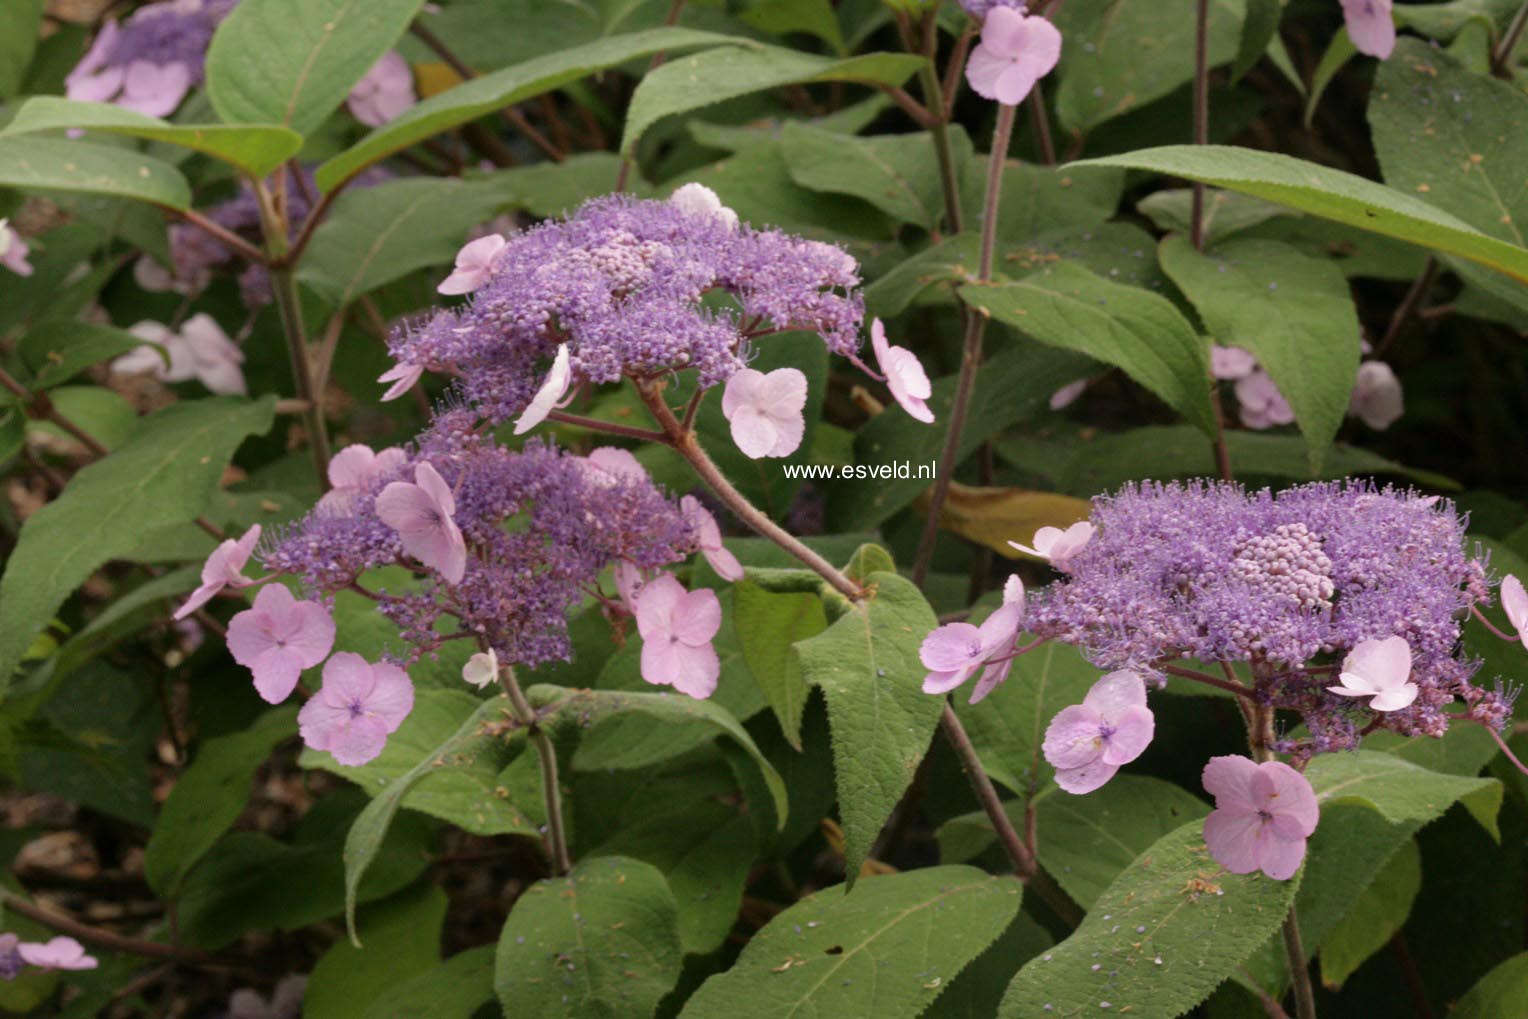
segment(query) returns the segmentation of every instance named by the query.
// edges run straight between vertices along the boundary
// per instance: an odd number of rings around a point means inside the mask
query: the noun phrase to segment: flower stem
[[[1510,642],[1516,642],[1520,639],[1517,635],[1508,633],[1499,628],[1484,615],[1477,606],[1471,605],[1471,611],[1479,622],[1490,632],[1499,639]]]
[[[963,230],[963,216],[961,206],[960,184],[957,176],[949,130],[950,115],[947,110],[941,82],[936,67],[938,40],[937,9],[931,9],[924,19],[922,27],[922,49],[927,62],[918,74],[924,103],[935,118],[928,128],[935,150],[945,205],[945,220],[950,232],[958,234]]]
[[[554,870],[559,875],[567,873],[572,867],[568,849],[564,825],[556,750],[546,732],[538,725],[536,713],[520,688],[512,668],[506,664],[501,667],[499,677],[501,685],[510,700],[516,718],[525,726],[530,740],[537,754],[542,780],[544,801],[547,817],[547,846]]]
[[[1223,680],[1198,671],[1170,665],[1160,665],[1161,670],[1171,675],[1195,681],[1227,691],[1250,700],[1254,699],[1254,694],[1243,685],[1238,682]]]
[[[912,572],[913,582],[921,586],[929,570],[940,525],[940,518],[959,456],[959,447],[980,362],[987,316],[971,308],[967,308],[961,368],[929,505]],[[986,283],[991,277],[1004,168],[1017,110],[1014,106],[1000,105],[989,161],[982,219],[977,281]]]
[[[649,383],[639,383],[637,387],[640,397],[662,429],[668,443],[684,458],[718,498],[741,520],[756,532],[779,545],[817,573],[833,587],[851,600],[863,598],[864,591],[828,561],[777,525],[736,490],[700,445],[694,432],[684,427],[662,398],[661,392]]]
[[[1195,70],[1193,97],[1193,141],[1195,145],[1206,145],[1208,140],[1208,34],[1209,0],[1197,0],[1196,27]],[[1194,182],[1193,187],[1191,239],[1196,250],[1202,250],[1204,246],[1204,202],[1206,189],[1204,183]]]
[[[637,428],[575,414],[555,410],[548,413],[547,420],[614,436],[652,442],[668,445],[668,436],[664,433],[648,429]]]
[[[1528,2],[1525,2],[1514,17],[1493,55],[1491,63],[1492,73],[1500,77],[1511,79],[1510,61],[1514,51],[1524,32],[1528,27]]]

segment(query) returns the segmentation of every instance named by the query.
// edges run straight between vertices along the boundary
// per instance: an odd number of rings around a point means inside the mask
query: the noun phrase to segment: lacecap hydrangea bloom
[[[236,5],[238,0],[165,0],[140,7],[123,22],[107,21],[86,54],[64,81],[69,99],[112,103],[150,116],[165,117],[174,112],[191,88],[203,81],[207,49],[217,25]]]

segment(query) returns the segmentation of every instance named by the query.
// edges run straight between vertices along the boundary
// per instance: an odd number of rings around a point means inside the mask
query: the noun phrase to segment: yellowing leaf
[[[941,514],[941,527],[966,539],[990,548],[1011,559],[1032,558],[1012,548],[1008,541],[1029,542],[1038,528],[1045,526],[1064,528],[1088,517],[1090,504],[1087,500],[1065,495],[1007,487],[987,488],[952,483]],[[914,505],[927,512],[930,496],[925,492]]]

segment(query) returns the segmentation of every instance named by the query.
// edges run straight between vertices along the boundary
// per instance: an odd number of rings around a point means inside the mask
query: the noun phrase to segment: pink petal
[[[1222,380],[1236,380],[1247,376],[1257,368],[1257,362],[1255,356],[1242,348],[1217,345],[1211,347],[1211,371],[1214,378]]]
[[[380,719],[365,715],[361,715],[350,719],[335,728],[329,735],[327,749],[340,765],[350,767],[363,765],[378,757],[385,746],[388,731]]]
[[[1502,580],[1499,591],[1501,605],[1512,627],[1522,635],[1526,646],[1528,643],[1528,592],[1519,578],[1510,574]]]
[[[666,643],[673,635],[674,618],[677,607],[685,596],[684,588],[672,575],[662,574],[642,586],[635,599],[636,619],[639,632],[645,642],[662,641]]]
[[[1257,812],[1216,809],[1206,817],[1203,832],[1210,855],[1230,873],[1246,874],[1260,869],[1257,841],[1264,824]]]
[[[1013,665],[1013,659],[1010,658],[1000,663],[986,666],[983,670],[980,678],[973,688],[969,703],[974,704],[981,701],[1000,685],[1007,680]]]
[[[1365,640],[1356,645],[1344,660],[1342,667],[1342,681],[1350,687],[1362,689],[1367,686],[1375,691],[1392,688],[1408,681],[1411,672],[1412,654],[1409,645],[1403,637],[1392,636],[1382,640]]]
[[[309,601],[300,601],[293,607],[292,615],[297,626],[285,644],[297,654],[304,669],[322,662],[332,648],[336,632],[336,624],[330,612],[320,603]]]
[[[709,564],[721,579],[731,582],[742,580],[745,576],[745,571],[742,565],[735,555],[724,547],[703,548],[702,553]]]
[[[720,628],[722,617],[720,602],[714,590],[702,589],[687,593],[676,605],[672,617],[673,635],[679,642],[694,647],[708,645]]]
[[[342,704],[332,703],[320,693],[307,701],[300,710],[298,717],[300,735],[306,746],[319,751],[328,750],[331,736],[345,725],[351,717],[350,709]]]
[[[926,676],[921,688],[924,693],[934,695],[942,695],[958,687],[971,678],[980,666],[980,662],[974,662],[957,669],[930,671]]]
[[[932,393],[931,384],[921,364],[912,352],[900,347],[892,347],[882,362],[889,389],[897,403],[912,417],[925,423],[932,423],[935,418],[925,401]]]
[[[78,68],[66,78],[66,97],[74,101],[97,102],[109,102],[120,92],[125,75],[121,67],[112,67],[93,74],[78,74]]]
[[[1047,727],[1042,746],[1045,759],[1056,769],[1079,769],[1101,758],[1103,742],[1101,736],[1102,720],[1098,713],[1085,705],[1070,705],[1056,714]]]
[[[1306,838],[1285,839],[1276,834],[1272,823],[1263,826],[1254,843],[1254,854],[1258,868],[1274,880],[1287,880],[1298,871],[1306,850]]]
[[[253,677],[253,685],[259,694],[267,703],[276,704],[283,702],[291,695],[299,680],[304,664],[294,649],[272,645],[249,662],[240,662],[250,667]]]
[[[762,373],[754,369],[742,368],[735,372],[727,381],[724,387],[722,405],[724,417],[730,420],[739,408],[746,405],[751,406],[759,402],[757,392],[764,377]]]
[[[878,317],[873,320],[871,328],[871,335],[872,347],[878,366],[882,368],[883,373],[889,345],[882,321]]]
[[[966,79],[974,92],[985,99],[994,100],[998,98],[998,83],[1004,73],[1012,67],[1012,61],[1006,57],[1000,56],[984,44],[975,47],[970,53],[966,68]]]
[[[375,501],[375,510],[378,518],[402,535],[439,532],[442,528],[443,520],[438,503],[419,485],[406,482],[392,482],[382,489]]]
[[[1052,395],[1049,401],[1050,410],[1058,411],[1070,405],[1083,395],[1090,384],[1091,378],[1085,378],[1073,382],[1059,388]]]
[[[1344,14],[1349,35],[1356,49],[1361,53],[1381,59],[1387,59],[1393,51],[1396,39],[1396,31],[1392,16],[1392,0],[1343,0]]]
[[[238,612],[229,622],[226,643],[232,657],[241,665],[251,668],[260,655],[276,645],[274,621],[269,613],[256,608]]]
[[[731,433],[737,446],[746,456],[755,459],[771,456],[782,438],[774,420],[751,405],[739,407],[731,418]]]
[[[715,691],[720,670],[719,658],[713,646],[708,643],[702,646],[687,646],[677,643],[673,648],[673,658],[677,668],[673,676],[672,685],[679,691],[697,699],[706,699]]]
[[[1118,772],[1118,766],[1106,763],[1100,758],[1080,767],[1057,770],[1055,777],[1058,786],[1066,792],[1081,795],[1094,791],[1108,782]]]
[[[1388,689],[1373,697],[1368,706],[1373,710],[1383,712],[1388,712],[1402,709],[1410,705],[1418,697],[1419,689],[1416,684],[1407,682],[1398,687]]]
[[[1009,61],[1005,69],[997,76],[993,88],[995,94],[993,98],[1002,105],[1015,106],[1022,102],[1031,93],[1039,78],[1020,60]]]
[[[321,691],[309,703],[321,700],[332,705],[346,705],[356,702],[364,704],[370,697],[375,685],[373,668],[361,655],[351,652],[339,652],[332,656],[323,669]]]
[[[1005,582],[1002,595],[1003,603],[1017,605],[1021,616],[1025,613],[1026,598],[1025,589],[1021,577],[1017,574],[1012,574]]]
[[[1028,44],[1027,18],[1021,11],[1005,7],[995,7],[989,11],[983,22],[981,32],[981,45],[1002,56],[1011,59],[1023,52]]]
[[[1316,796],[1308,780],[1292,767],[1277,761],[1269,761],[1259,766],[1260,773],[1268,780],[1270,793],[1265,809],[1272,813],[1284,837],[1306,837],[1313,833],[1319,821],[1319,808]]]
[[[373,689],[364,702],[366,713],[381,720],[387,733],[395,731],[412,710],[414,699],[414,687],[407,674],[402,668],[387,662],[379,662],[372,665]]]
[[[585,460],[603,471],[618,478],[636,481],[648,481],[648,474],[634,455],[628,450],[617,447],[599,447],[589,453]]]
[[[454,494],[449,486],[430,462],[424,461],[415,466],[415,483],[426,492],[433,501],[441,514],[448,518],[453,517],[455,512]]]
[[[1011,651],[1023,617],[1023,604],[1005,603],[990,614],[978,628],[981,642],[981,653],[984,658]]]
[[[804,437],[805,425],[804,416],[798,411],[793,414],[784,416],[777,414],[773,415],[773,423],[776,429],[777,438],[767,455],[776,458],[788,457],[799,447]]]
[[[1350,402],[1349,413],[1357,416],[1374,430],[1385,430],[1404,414],[1404,395],[1400,382],[1388,364],[1380,361],[1366,361],[1360,365],[1357,378]]]
[[[680,672],[679,647],[672,639],[665,635],[650,638],[645,637],[640,653],[640,673],[644,681],[653,685],[672,685],[675,676]]]
[[[209,584],[205,583],[197,587],[172,617],[175,621],[184,620],[218,594],[226,585],[221,582]]]
[[[1106,763],[1119,766],[1132,762],[1146,749],[1154,736],[1154,714],[1145,706],[1129,707],[1114,720],[1114,731],[1106,741],[1101,759]]]
[[[400,397],[415,385],[423,375],[423,367],[407,364],[398,364],[377,378],[377,382],[389,382],[393,384],[382,394],[381,401],[386,402]]]
[[[1127,670],[1121,670],[1107,674],[1094,683],[1082,703],[1108,724],[1112,725],[1130,709],[1145,706],[1147,699],[1144,681],[1137,673]]]
[[[788,417],[802,414],[808,395],[808,379],[799,369],[786,367],[774,370],[764,375],[758,386],[758,399],[769,408],[775,417]]]
[[[154,117],[166,117],[173,113],[190,89],[191,75],[188,67],[181,63],[158,65],[138,59],[128,66],[123,82],[122,94],[116,100],[117,105]]]
[[[464,577],[467,557],[463,536],[453,521],[447,518],[438,530],[399,534],[405,551],[424,565],[434,569],[449,583],[458,585]]]
[[[982,636],[979,628],[967,622],[956,622],[943,625],[930,632],[920,646],[920,660],[926,668],[936,671],[947,671],[961,669],[981,660]]]
[[[507,245],[506,239],[496,233],[469,242],[459,252],[455,260],[455,271],[436,289],[443,294],[459,294],[471,292],[487,282],[498,259]]]
[[[1235,808],[1254,812],[1262,808],[1263,804],[1254,791],[1253,782],[1258,773],[1258,766],[1248,758],[1236,755],[1216,756],[1205,765],[1202,774],[1202,782],[1205,790],[1215,797],[1218,808]]]
[[[542,422],[566,395],[571,383],[570,353],[566,344],[560,344],[548,376],[514,424],[514,435],[523,434]]]
[[[374,462],[378,456],[368,447],[362,444],[352,444],[336,453],[330,460],[327,471],[328,480],[333,488],[345,488],[360,489],[368,487],[372,479]]]

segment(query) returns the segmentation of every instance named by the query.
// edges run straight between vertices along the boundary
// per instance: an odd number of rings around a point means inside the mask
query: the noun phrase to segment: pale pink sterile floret
[[[907,348],[889,345],[881,319],[873,320],[871,331],[872,346],[878,365],[895,400],[910,416],[924,423],[932,423],[936,418],[925,402],[932,394],[931,383],[919,359]]]
[[[454,271],[438,285],[437,292],[447,295],[458,295],[474,292],[488,281],[507,243],[506,239],[498,234],[490,234],[467,243],[458,253],[455,259]]]
[[[396,730],[411,711],[414,699],[412,683],[404,670],[387,662],[369,663],[359,654],[339,651],[324,666],[322,687],[304,706],[298,716],[300,734],[308,747],[330,753],[341,766],[359,766],[377,757],[385,746],[387,736]]]
[[[1295,419],[1294,412],[1270,375],[1259,368],[1237,381],[1234,390],[1240,406],[1240,420],[1246,427],[1257,430],[1293,423]]]
[[[521,435],[538,425],[564,400],[571,385],[570,353],[567,344],[559,344],[547,377],[525,409],[515,421],[513,431],[515,435]]]
[[[1048,726],[1042,746],[1045,758],[1056,770],[1056,783],[1065,791],[1076,794],[1092,792],[1110,780],[1121,766],[1135,760],[1150,743],[1154,733],[1154,715],[1146,705],[1146,692],[1143,679],[1135,672],[1122,670],[1107,674],[1094,683],[1081,704],[1068,706],[1057,713]]]
[[[1211,373],[1215,379],[1232,381],[1244,378],[1257,369],[1257,361],[1255,356],[1243,348],[1227,346],[1217,344],[1211,346]]]
[[[1217,756],[1206,763],[1202,777],[1204,788],[1215,797],[1216,807],[1205,820],[1203,834],[1211,856],[1227,870],[1240,875],[1259,871],[1276,880],[1286,880],[1297,872],[1304,857],[1308,837],[1314,832],[1320,816],[1315,793],[1304,776],[1286,764],[1272,760],[1258,764],[1243,756]]]
[[[346,100],[347,108],[358,121],[370,127],[381,127],[418,103],[415,91],[413,73],[406,59],[396,51],[387,51],[352,88]]]
[[[337,627],[329,611],[317,602],[296,599],[287,588],[278,584],[271,584],[259,591],[252,608],[236,614],[230,621],[227,633],[227,645],[235,661],[251,670],[255,687],[262,699],[273,704],[284,702],[296,687],[302,671],[322,662],[332,648]]]
[[[1381,640],[1369,639],[1359,642],[1344,659],[1339,676],[1341,684],[1327,687],[1331,692],[1350,697],[1370,697],[1369,706],[1372,710],[1384,712],[1399,710],[1410,705],[1418,695],[1419,687],[1410,679],[1412,671],[1412,651],[1406,640],[1398,635]]]
[[[423,375],[424,369],[420,366],[401,362],[379,376],[376,381],[391,384],[381,397],[382,402],[386,402],[399,398],[415,386]]]
[[[753,369],[743,368],[734,373],[726,382],[722,402],[723,414],[730,423],[732,436],[739,449],[750,458],[787,457],[799,447],[805,432],[804,411],[808,389],[806,375],[796,368],[780,368],[766,374]]]
[[[1393,7],[1392,0],[1341,0],[1348,34],[1359,53],[1387,60],[1393,51],[1396,40],[1396,29],[1392,14]]]
[[[455,501],[452,491],[434,467],[427,461],[415,466],[414,483],[397,481],[388,484],[377,497],[375,505],[378,518],[398,533],[405,550],[418,561],[434,569],[451,584],[459,583],[464,576],[467,556],[464,539],[454,519]]]
[[[99,961],[88,954],[80,943],[72,937],[58,936],[45,942],[39,943],[22,942],[15,947],[23,962],[29,965],[47,970],[64,970],[75,971],[96,969]]]
[[[1010,660],[993,663],[989,660],[1010,657],[1025,613],[1025,601],[1021,581],[1014,587],[1014,577],[1005,588],[1004,602],[978,626],[968,622],[955,622],[938,627],[926,636],[920,647],[920,661],[929,670],[922,685],[923,693],[943,695],[965,683],[981,670],[982,678],[972,696],[973,703],[983,698],[1008,675]]]
[[[607,447],[594,448],[583,460],[591,480],[601,487],[611,487],[623,480],[642,481],[649,480],[647,471],[630,451],[619,447]]]
[[[193,81],[191,69],[183,63],[156,64],[145,60],[135,60],[128,65],[123,77],[121,91],[113,101],[115,105],[153,117],[164,118],[173,113],[190,90]]]
[[[465,682],[477,688],[482,689],[497,681],[499,672],[499,663],[494,649],[490,648],[486,651],[473,654],[463,666],[462,677]]]
[[[733,582],[743,579],[744,575],[743,567],[735,555],[724,547],[719,526],[713,514],[695,496],[687,495],[681,499],[681,510],[687,521],[697,530],[699,537],[699,550],[713,569],[722,579]]]
[[[983,24],[980,43],[972,50],[966,69],[967,80],[978,95],[1011,107],[1023,101],[1041,78],[1054,69],[1059,60],[1062,47],[1062,35],[1054,25],[1043,17],[1026,15],[1012,8],[998,7],[988,13]]]
[[[725,224],[729,230],[735,231],[739,224],[739,217],[735,211],[723,205],[719,197],[711,188],[697,182],[693,182],[681,186],[671,194],[669,201],[687,214],[698,217],[713,218]]]
[[[350,515],[357,500],[370,492],[375,483],[405,465],[407,455],[400,447],[389,447],[377,452],[363,444],[351,444],[332,456],[327,469],[327,475],[331,488],[319,501],[319,508],[338,515]]]
[[[641,676],[646,682],[657,685],[672,685],[681,692],[698,699],[707,698],[714,692],[720,672],[720,661],[712,642],[721,625],[722,613],[716,593],[708,589],[687,592],[673,576],[664,574],[644,584],[634,598],[637,626],[643,640],[640,661]]]
[[[1049,399],[1049,409],[1056,411],[1062,410],[1069,406],[1082,396],[1089,386],[1092,380],[1091,378],[1083,378],[1067,384],[1057,389]]]
[[[1502,581],[1500,587],[1500,596],[1502,607],[1510,623],[1517,633],[1524,646],[1528,649],[1528,592],[1519,578],[1509,574]]]
[[[201,583],[174,614],[174,620],[182,620],[204,605],[226,587],[241,588],[250,586],[257,582],[243,576],[243,570],[261,536],[261,525],[255,524],[237,540],[229,539],[222,541],[205,562],[201,574]]]
[[[1064,530],[1051,526],[1040,527],[1035,533],[1032,546],[1011,541],[1007,542],[1011,547],[1051,563],[1058,570],[1066,570],[1068,561],[1088,544],[1095,532],[1095,526],[1086,520],[1071,525]]]
[[[211,391],[220,395],[246,395],[247,388],[242,369],[244,354],[212,317],[204,313],[197,313],[186,320],[177,332],[160,323],[146,320],[135,324],[127,331],[148,342],[113,360],[110,365],[113,372],[124,374],[152,373],[160,382],[177,383],[197,379]]]
[[[1386,362],[1370,360],[1360,364],[1350,402],[1349,414],[1359,417],[1366,425],[1376,430],[1385,430],[1404,414],[1404,394],[1399,380],[1390,366]]]
[[[29,246],[14,229],[9,226],[7,219],[0,217],[0,265],[20,276],[30,276],[34,270],[27,258],[30,250]]]

